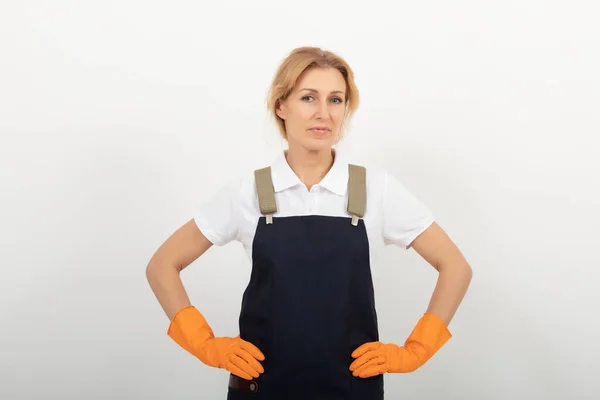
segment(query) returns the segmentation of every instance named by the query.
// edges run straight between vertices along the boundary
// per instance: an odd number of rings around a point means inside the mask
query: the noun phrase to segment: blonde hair
[[[302,73],[311,68],[336,68],[343,76],[346,83],[346,97],[345,99],[346,111],[343,124],[338,136],[341,138],[346,123],[352,116],[358,107],[359,103],[359,92],[354,80],[354,74],[348,63],[341,57],[329,51],[323,50],[317,47],[300,47],[291,51],[289,55],[285,58],[278,68],[271,84],[267,99],[267,106],[274,118],[281,135],[285,140],[287,136],[284,121],[277,115],[276,110],[280,102],[286,100],[296,85],[298,79]]]

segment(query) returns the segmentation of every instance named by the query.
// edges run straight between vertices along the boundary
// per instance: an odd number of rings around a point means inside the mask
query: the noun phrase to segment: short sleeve
[[[199,229],[210,242],[217,246],[222,246],[236,239],[238,235],[238,225],[240,186],[240,182],[236,180],[222,187],[207,200],[199,206],[194,215],[194,220]]]
[[[426,230],[434,221],[434,217],[432,211],[409,191],[400,181],[387,171],[385,171],[383,180],[384,184],[382,205],[383,209],[382,216],[382,230],[383,240],[386,245],[394,244],[402,247],[407,250],[414,239]]]

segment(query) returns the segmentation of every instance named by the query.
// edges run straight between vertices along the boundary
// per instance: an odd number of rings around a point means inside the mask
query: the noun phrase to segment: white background
[[[2,1],[0,8],[0,399],[225,399],[228,372],[205,366],[166,337],[168,321],[147,285],[144,270],[155,249],[228,179],[269,162],[285,146],[265,110],[265,92],[279,62],[296,46],[315,45],[341,54],[353,67],[363,101],[341,148],[354,157],[386,167],[435,212],[437,220],[462,250],[475,271],[471,288],[450,327],[454,337],[425,367],[411,374],[386,375],[387,399],[598,399],[599,318],[598,313],[600,197],[600,7],[593,1],[519,1],[303,2],[95,1]],[[388,246],[375,271],[382,340],[402,344],[426,307],[438,275],[414,252]],[[239,243],[208,251],[181,275],[193,302],[204,313],[218,335],[236,335],[240,299],[251,269]]]

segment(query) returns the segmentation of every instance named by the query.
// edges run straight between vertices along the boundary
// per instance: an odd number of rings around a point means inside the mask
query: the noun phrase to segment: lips
[[[330,131],[330,130],[331,129],[323,127],[325,128],[317,127],[319,128],[311,128],[310,130],[315,134],[320,136],[324,135]]]

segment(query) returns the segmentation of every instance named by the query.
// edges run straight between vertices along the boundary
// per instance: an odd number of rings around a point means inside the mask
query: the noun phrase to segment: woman
[[[173,234],[157,251],[147,267],[147,277],[151,287],[170,320],[168,336],[205,364],[230,371],[228,399],[378,400],[384,397],[383,374],[414,371],[430,359],[451,337],[448,326],[465,294],[471,278],[471,269],[459,250],[434,221],[430,211],[384,170],[349,164],[333,147],[342,135],[344,126],[358,106],[359,98],[351,68],[341,57],[317,48],[304,47],[293,50],[279,68],[273,80],[269,100],[269,107],[289,148],[273,163],[224,188],[201,207],[197,215]],[[382,245],[392,243],[414,250],[439,271],[439,278],[428,308],[403,345],[379,342],[370,265],[371,253]],[[243,297],[237,336],[216,336],[199,310],[191,305],[178,274],[213,245],[221,246],[234,240],[241,241],[252,263],[251,278]]]

